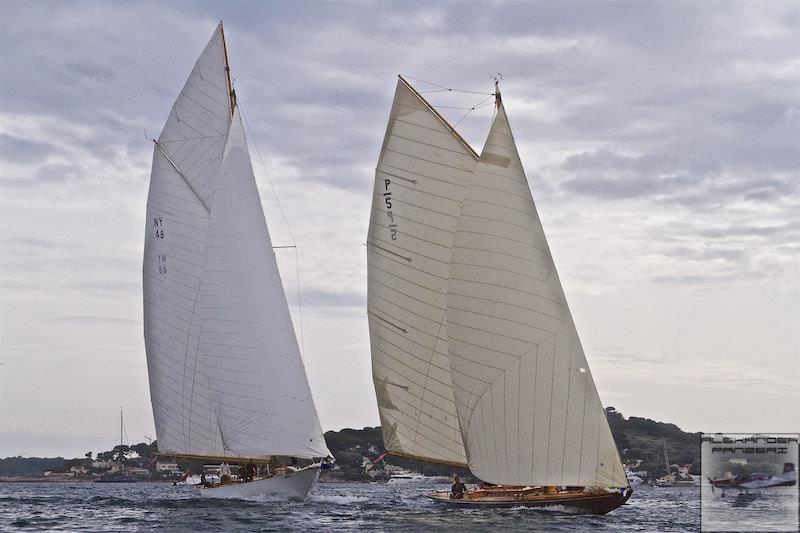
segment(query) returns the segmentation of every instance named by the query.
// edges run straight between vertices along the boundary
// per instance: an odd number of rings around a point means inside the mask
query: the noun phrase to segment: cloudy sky
[[[291,242],[255,150],[259,147],[298,245],[305,360],[324,429],[376,425],[379,421],[371,381],[367,327],[365,242],[373,177],[398,72],[445,86],[490,92],[492,74],[502,72],[504,100],[559,271],[603,402],[627,414],[673,422],[690,431],[800,431],[800,150],[800,3],[781,3],[304,3],[45,3],[2,1],[0,109],[2,324],[0,383],[0,455],[75,455],[111,447],[118,433],[118,409],[123,407],[130,441],[154,437],[142,335],[141,259],[152,144],[144,139],[160,132],[172,102],[219,20],[223,18],[239,102],[254,134],[250,141],[262,199],[275,245]],[[454,122],[483,96],[431,92],[427,96]],[[491,106],[469,115],[458,127],[479,151],[491,121]],[[277,251],[297,327],[297,278],[294,252]]]

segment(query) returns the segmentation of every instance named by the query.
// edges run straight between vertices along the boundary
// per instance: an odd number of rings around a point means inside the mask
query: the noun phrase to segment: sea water
[[[464,533],[474,531],[700,531],[700,489],[695,487],[667,488],[637,487],[627,504],[605,516],[577,514],[563,508],[544,511],[525,508],[495,509],[472,509],[450,508],[431,501],[424,496],[433,487],[371,483],[320,483],[306,501],[288,502],[267,498],[260,500],[227,500],[202,498],[191,487],[175,487],[167,483],[108,483],[0,483],[0,531],[69,530],[94,531],[190,530],[195,531],[294,531],[313,532],[369,530],[400,531],[456,531]]]

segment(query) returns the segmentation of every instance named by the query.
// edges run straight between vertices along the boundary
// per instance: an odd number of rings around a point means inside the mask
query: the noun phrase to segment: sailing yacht
[[[462,506],[567,506],[604,514],[622,505],[632,494],[567,303],[532,197],[497,85],[495,117],[482,153],[478,154],[414,87],[400,75],[375,177],[368,241],[368,312],[374,381],[386,451],[395,455],[468,468],[484,483],[460,497],[441,491],[430,495],[435,501]]]
[[[223,483],[202,487],[201,494],[218,497],[245,497],[265,494],[304,498],[313,486],[329,455],[304,368],[253,173],[241,115],[231,81],[225,38],[221,22],[197,61],[174,104],[160,136],[154,142],[153,162],[147,206],[143,275],[144,329],[150,389],[159,453],[165,456],[248,466],[247,471],[262,465],[252,481]],[[277,456],[316,461],[303,468],[287,467],[279,475],[274,467]]]

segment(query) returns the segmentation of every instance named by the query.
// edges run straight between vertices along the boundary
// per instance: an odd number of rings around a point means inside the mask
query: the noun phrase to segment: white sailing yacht
[[[401,75],[399,80],[376,173],[368,238],[368,308],[374,380],[386,450],[395,455],[469,468],[484,483],[481,490],[467,491],[462,498],[451,498],[449,493],[433,493],[434,500],[461,505],[568,505],[603,514],[625,503],[631,491],[586,360],[535,207],[498,90],[496,94],[496,117],[480,156]]]
[[[242,464],[267,465],[273,456],[316,460],[329,457],[296,338],[253,173],[241,117],[232,85],[223,28],[220,23],[185,83],[155,144],[147,208],[143,273],[144,329],[151,397],[160,454],[173,457]],[[203,494],[221,497],[237,497],[269,494],[303,498],[317,481],[323,460],[304,468],[288,468],[279,476],[273,470],[246,483],[233,482],[202,489]]]

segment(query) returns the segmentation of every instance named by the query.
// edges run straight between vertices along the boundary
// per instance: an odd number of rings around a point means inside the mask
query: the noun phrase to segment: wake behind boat
[[[206,479],[198,485],[204,495],[219,497],[245,497],[261,495],[304,497],[316,482],[324,461],[282,473],[277,467],[277,456],[311,460],[329,457],[304,368],[253,173],[242,120],[231,80],[223,27],[220,23],[188,78],[155,145],[148,201],[143,273],[144,291],[144,326],[150,388],[159,452],[165,456],[239,465],[239,475],[221,474],[219,484]]]
[[[586,359],[535,207],[497,86],[495,91],[496,115],[482,154],[478,155],[444,118],[401,75],[376,171],[368,241],[368,309],[374,380],[386,450],[389,454],[468,468],[485,484],[475,491],[455,482],[452,492],[430,494],[435,501],[462,506],[506,505],[563,506],[604,514],[625,503],[631,491]]]

